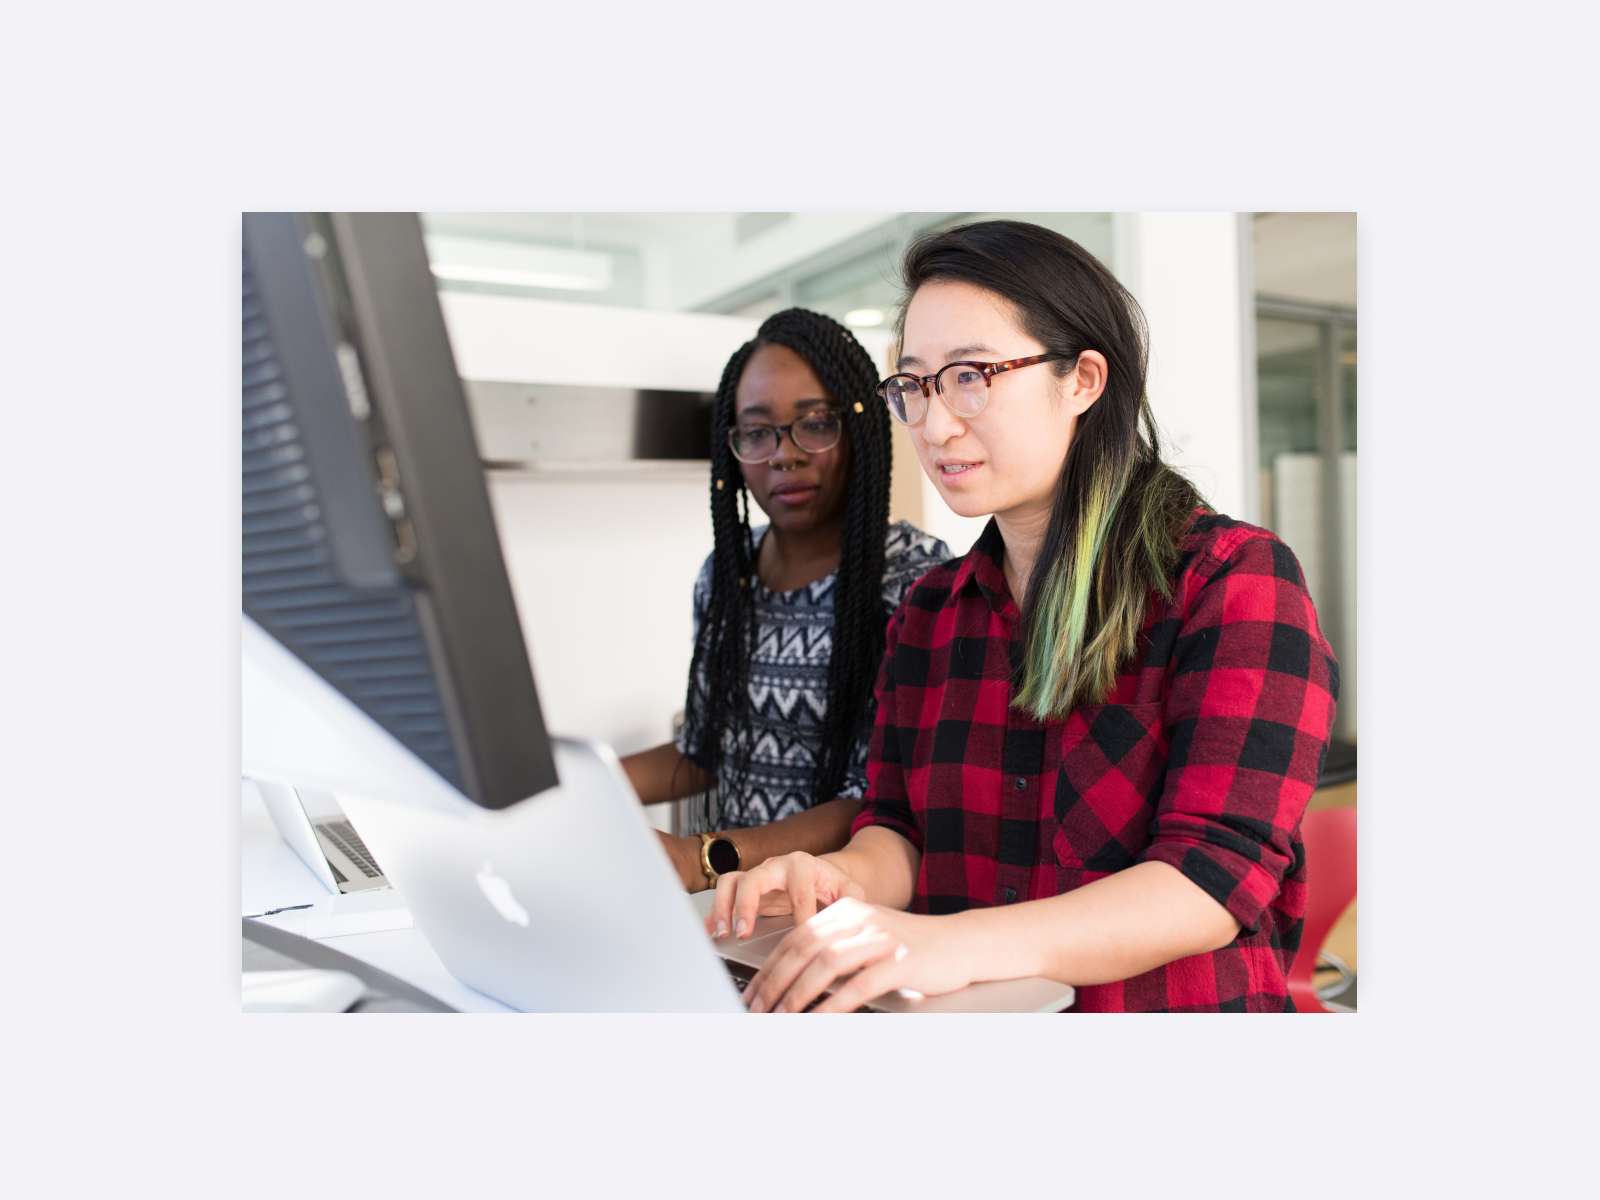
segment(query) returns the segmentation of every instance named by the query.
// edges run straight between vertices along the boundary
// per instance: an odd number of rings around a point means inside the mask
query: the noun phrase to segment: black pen
[[[244,914],[248,918],[253,919],[266,916],[275,915],[283,912],[314,907],[312,903],[284,907],[257,914]]]

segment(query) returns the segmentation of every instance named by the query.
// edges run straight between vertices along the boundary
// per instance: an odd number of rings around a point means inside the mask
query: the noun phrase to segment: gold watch
[[[741,858],[737,845],[730,839],[720,833],[701,833],[702,845],[700,859],[701,867],[711,888],[715,888],[720,875],[741,870]]]

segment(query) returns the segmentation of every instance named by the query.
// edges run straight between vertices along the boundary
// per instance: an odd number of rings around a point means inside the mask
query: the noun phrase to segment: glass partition
[[[1357,371],[1355,313],[1345,309],[1261,299],[1257,303],[1258,431],[1262,522],[1286,541],[1299,560],[1323,630],[1341,665],[1341,693],[1335,736],[1350,743],[1356,739],[1356,491]]]

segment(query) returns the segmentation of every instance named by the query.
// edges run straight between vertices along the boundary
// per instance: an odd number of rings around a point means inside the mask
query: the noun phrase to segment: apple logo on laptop
[[[530,920],[527,910],[515,899],[508,881],[496,873],[490,863],[485,862],[475,875],[478,885],[491,904],[505,920],[527,928]]]

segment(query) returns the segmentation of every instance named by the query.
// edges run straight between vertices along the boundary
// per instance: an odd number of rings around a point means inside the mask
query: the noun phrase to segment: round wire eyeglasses
[[[815,453],[827,451],[838,445],[842,436],[842,409],[832,408],[812,411],[785,425],[761,424],[728,427],[727,436],[731,450],[739,461],[751,464],[767,463],[777,454],[782,436],[786,434],[798,449]]]

